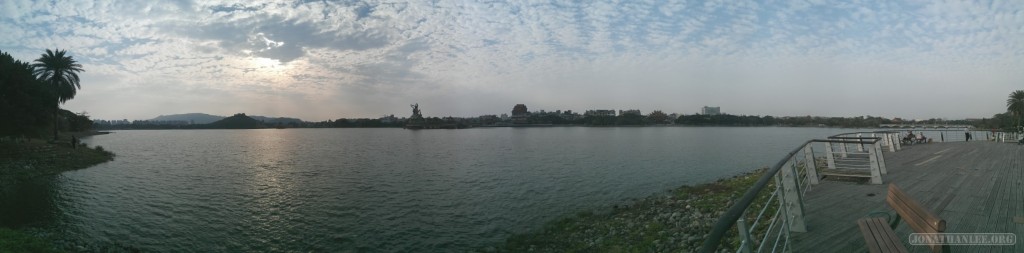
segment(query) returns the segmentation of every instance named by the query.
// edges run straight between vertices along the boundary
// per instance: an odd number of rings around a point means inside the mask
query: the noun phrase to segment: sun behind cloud
[[[404,113],[409,102],[417,101],[454,116],[472,116],[503,112],[518,102],[545,109],[629,108],[687,113],[705,105],[720,105],[735,113],[785,115],[824,115],[847,116],[884,112],[887,116],[942,117],[979,117],[1001,106],[987,98],[1019,86],[1024,64],[1024,1],[971,2],[967,1],[799,1],[771,3],[752,1],[590,1],[555,3],[512,1],[316,1],[271,3],[236,0],[191,2],[130,1],[70,7],[56,2],[15,0],[0,3],[0,48],[21,60],[34,59],[46,48],[68,49],[90,71],[83,73],[83,92],[105,93],[139,104],[156,102],[141,94],[158,86],[188,97],[198,90],[227,94],[207,103],[187,102],[163,95],[160,102],[185,110],[225,114],[235,113],[218,107],[219,100],[247,104],[246,94],[266,95],[264,87],[302,108],[311,97],[332,96],[323,102],[331,107],[281,112],[311,120]],[[124,107],[101,100],[72,100],[69,109],[90,112],[98,118],[146,118],[166,112],[126,112]],[[867,103],[860,106],[821,107],[820,103],[859,104],[866,95],[881,101],[901,101],[903,95],[918,92],[963,99],[958,103],[926,99],[918,109],[896,107],[883,103]],[[822,91],[846,91],[843,97],[822,96]],[[732,92],[737,89],[758,95],[747,98]]]
[[[241,74],[243,78],[247,76],[251,77],[270,78],[276,79],[285,77],[288,75],[292,65],[287,63],[284,63],[279,60],[265,57],[248,57],[243,59]],[[283,79],[281,80],[274,80],[277,81],[286,81]]]

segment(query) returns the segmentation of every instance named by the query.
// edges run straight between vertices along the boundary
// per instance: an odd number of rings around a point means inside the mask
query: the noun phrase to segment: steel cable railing
[[[841,145],[864,145],[872,156],[879,156],[874,161],[882,161],[880,153],[882,140],[888,137],[858,137],[827,139],[816,139],[807,141],[790,152],[761,176],[747,192],[720,217],[704,242],[701,252],[714,252],[723,245],[738,252],[773,252],[790,249],[790,233],[795,232],[806,232],[803,209],[803,196],[820,178],[818,162],[814,149],[815,143],[822,143],[827,147],[832,144]]]

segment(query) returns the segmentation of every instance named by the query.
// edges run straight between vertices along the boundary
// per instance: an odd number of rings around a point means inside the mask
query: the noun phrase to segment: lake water
[[[587,210],[604,208],[685,185],[702,183],[773,164],[806,139],[825,137],[850,130],[819,128],[626,127],[622,128],[552,127],[544,128],[484,128],[456,130],[350,129],[175,130],[136,130],[83,138],[90,146],[101,145],[117,154],[115,161],[14,186],[8,196],[0,196],[0,224],[8,226],[31,227],[80,241],[121,243],[149,251],[270,251],[445,252],[474,250],[501,242],[509,235],[539,229],[546,221]]]

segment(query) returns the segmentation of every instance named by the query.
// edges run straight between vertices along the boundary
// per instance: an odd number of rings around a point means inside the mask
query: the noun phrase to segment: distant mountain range
[[[246,116],[246,115],[241,113],[216,121],[207,125],[207,127],[215,129],[256,129],[265,127],[264,123],[258,120],[251,117]]]
[[[214,122],[226,118],[223,116],[219,116],[201,113],[187,113],[185,114],[161,115],[148,121],[183,121],[190,122],[193,124],[206,124]]]
[[[161,115],[149,121],[183,121],[190,122],[193,124],[209,124],[226,118],[228,117],[207,114],[203,113],[187,113],[183,114]],[[253,116],[247,116],[265,124],[276,124],[281,123],[285,124],[290,123],[300,123],[304,122],[300,119],[295,118],[277,117]]]

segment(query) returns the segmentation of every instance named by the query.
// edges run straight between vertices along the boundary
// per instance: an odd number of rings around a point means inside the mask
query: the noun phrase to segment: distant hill
[[[220,116],[207,114],[203,113],[187,113],[185,114],[161,115],[148,121],[183,121],[190,122],[193,124],[208,124],[225,118],[224,116]]]
[[[207,128],[220,129],[248,129],[265,128],[265,125],[260,121],[245,115],[244,113],[240,113],[234,115],[206,125]]]
[[[248,116],[250,117],[266,124],[285,124],[294,123],[298,124],[304,122],[300,119],[295,118],[277,117],[254,116]]]
[[[148,121],[181,121],[190,122],[193,124],[208,124],[226,118],[223,116],[213,115],[202,113],[187,113],[183,114],[161,115]],[[295,118],[279,117],[251,116],[247,116],[249,117],[267,124],[285,124],[294,123],[298,124],[304,122],[300,119]]]

